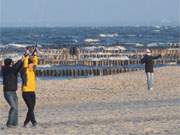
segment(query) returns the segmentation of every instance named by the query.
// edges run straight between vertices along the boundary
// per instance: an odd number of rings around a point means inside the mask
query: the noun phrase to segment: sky
[[[43,26],[47,27],[66,26],[120,26],[133,25],[131,26],[140,25],[180,25],[180,0],[0,0],[0,26],[14,26],[12,27],[20,26]]]

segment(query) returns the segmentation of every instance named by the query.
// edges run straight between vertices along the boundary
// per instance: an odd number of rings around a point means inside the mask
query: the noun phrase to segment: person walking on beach
[[[146,51],[146,55],[141,59],[141,63],[144,64],[145,64],[145,69],[147,80],[147,87],[149,91],[152,91],[153,89],[153,85],[154,73],[152,72],[154,72],[153,68],[154,62],[154,60],[159,58],[162,56],[160,55],[156,56],[152,56],[152,54],[151,50],[147,49]]]
[[[10,107],[8,118],[8,120],[6,124],[6,126],[10,128],[18,125],[18,98],[16,93],[18,86],[17,88],[18,78],[18,73],[20,70],[22,66],[23,60],[25,58],[23,58],[15,63],[16,64],[13,64],[13,60],[9,58],[8,58],[4,60],[4,66],[2,66],[2,70],[3,86],[4,96],[6,100]]]
[[[38,59],[36,55],[36,51],[35,50],[32,56],[29,56],[28,53],[28,49],[27,49],[25,54],[25,58],[23,64],[23,68],[21,72],[22,82],[22,96],[24,100],[26,105],[27,105],[28,110],[25,121],[24,122],[24,127],[27,127],[28,124],[31,120],[32,125],[35,126],[37,125],[37,122],[35,118],[34,110],[36,102],[36,96],[35,92],[36,88],[36,80],[35,69],[38,63]]]

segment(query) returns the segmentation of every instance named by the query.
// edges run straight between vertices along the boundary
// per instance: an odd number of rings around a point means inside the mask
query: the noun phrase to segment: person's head
[[[148,55],[152,55],[152,53],[150,49],[146,49],[146,54]]]
[[[32,58],[29,58],[28,61],[28,68],[33,69],[34,64]]]
[[[10,58],[6,58],[4,61],[4,65],[7,66],[12,66],[13,62],[14,61]]]

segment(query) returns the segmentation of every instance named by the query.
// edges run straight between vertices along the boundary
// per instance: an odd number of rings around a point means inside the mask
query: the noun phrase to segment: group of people
[[[27,127],[28,124],[31,120],[32,126],[36,126],[37,122],[35,118],[34,111],[35,106],[36,102],[36,96],[35,92],[36,88],[36,77],[35,73],[36,67],[38,64],[38,59],[36,50],[36,48],[30,56],[29,51],[27,48],[26,51],[24,55],[21,60],[17,61],[14,65],[12,59],[8,58],[4,60],[4,64],[2,67],[3,84],[4,96],[6,100],[10,107],[8,119],[7,124],[6,122],[7,127],[14,127],[18,125],[18,98],[16,93],[18,86],[17,88],[18,80],[18,73],[20,72],[22,80],[22,96],[26,105],[27,105],[28,110],[25,121],[24,122],[24,127]],[[141,59],[141,63],[146,65],[145,66],[145,70],[147,78],[147,89],[150,91],[154,90],[153,89],[153,60],[161,57],[161,55],[156,56],[152,56],[151,50],[147,49],[146,51],[146,55]]]
[[[25,103],[28,109],[28,110],[25,121],[24,122],[24,127],[27,127],[28,124],[31,120],[32,125],[35,126],[37,125],[37,122],[35,118],[34,110],[36,102],[36,96],[35,92],[36,88],[36,77],[35,72],[38,62],[37,52],[36,47],[31,55],[29,53],[29,49],[27,47],[26,50],[24,54],[21,59],[14,63],[12,59],[8,58],[7,57],[4,61],[4,65],[2,67],[2,71],[1,69],[3,80],[3,86],[4,96],[6,100],[10,107],[8,118],[6,125],[10,128],[15,127],[18,125],[18,99],[16,91],[17,91],[18,87],[18,74],[19,72],[22,80],[22,96]]]

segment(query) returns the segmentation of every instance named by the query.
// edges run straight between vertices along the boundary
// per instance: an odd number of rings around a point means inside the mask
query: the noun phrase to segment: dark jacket
[[[12,67],[7,66],[3,66],[2,69],[3,85],[3,90],[6,91],[16,91],[17,89],[18,78],[17,80],[18,73],[22,65],[22,61],[20,59],[19,61],[15,63]]]
[[[154,61],[152,60],[157,59],[161,57],[161,55],[155,56],[150,56],[146,55],[141,59],[141,63],[144,64],[145,64],[145,72],[151,72],[152,74],[153,71],[153,69]]]

